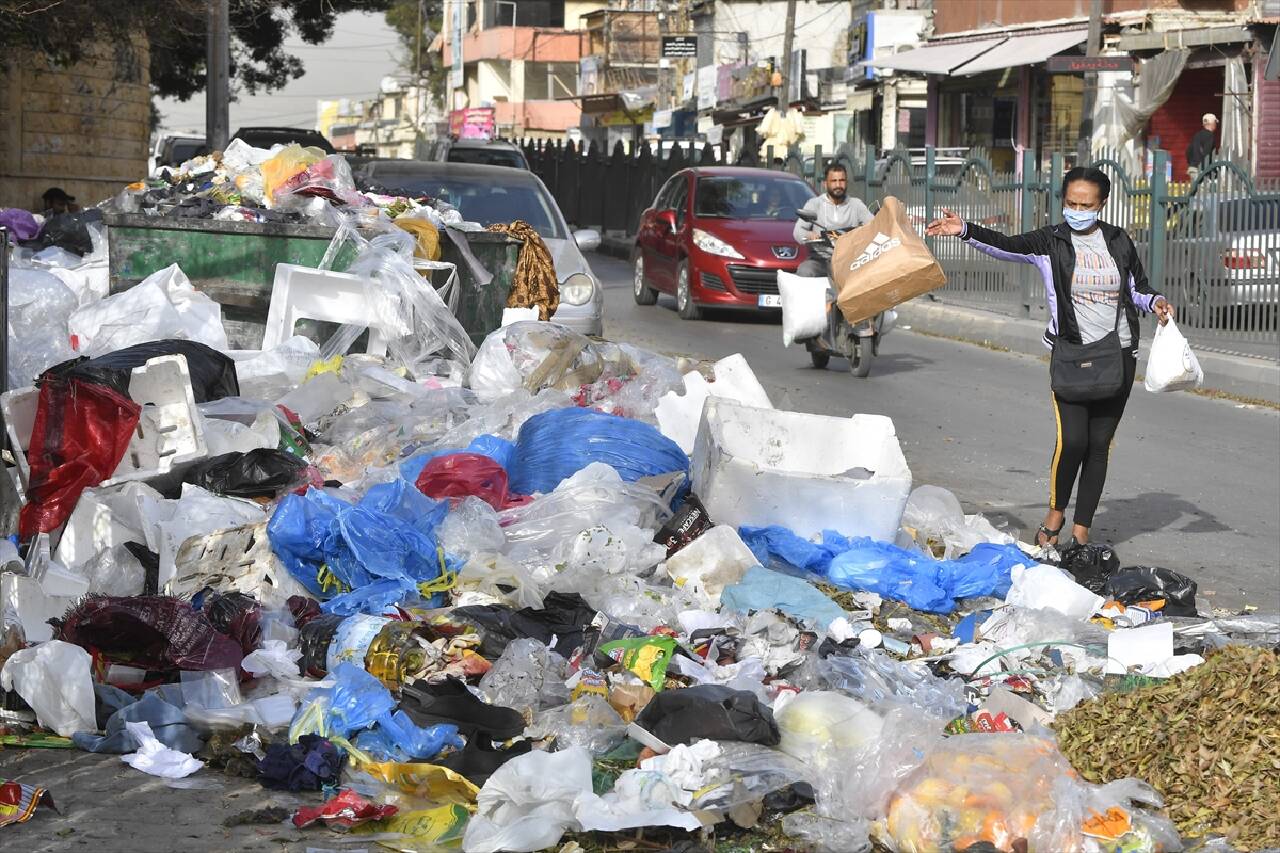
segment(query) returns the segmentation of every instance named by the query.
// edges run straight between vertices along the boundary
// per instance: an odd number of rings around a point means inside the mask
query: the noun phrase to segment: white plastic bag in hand
[[[1166,325],[1157,326],[1149,356],[1144,383],[1147,390],[1153,392],[1164,392],[1182,390],[1198,387],[1203,383],[1203,372],[1188,342],[1171,318]]]
[[[827,278],[811,278],[798,276],[781,270],[777,275],[782,308],[784,346],[821,334],[827,325],[827,295],[830,284]]]

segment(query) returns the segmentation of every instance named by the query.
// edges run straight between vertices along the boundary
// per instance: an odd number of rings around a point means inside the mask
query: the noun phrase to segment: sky
[[[316,100],[342,98],[362,99],[376,96],[381,78],[396,71],[397,34],[384,23],[382,13],[373,14],[352,12],[337,16],[333,38],[321,45],[305,45],[296,34],[285,40],[286,49],[303,60],[306,73],[275,93],[242,96],[230,104],[230,132],[234,134],[241,126],[290,126],[312,128],[316,122]],[[194,132],[203,136],[205,125],[205,100],[202,92],[185,102],[169,98],[157,99],[163,132]]]

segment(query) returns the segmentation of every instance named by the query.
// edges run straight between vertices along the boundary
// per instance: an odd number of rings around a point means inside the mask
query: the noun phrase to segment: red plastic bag
[[[460,452],[437,457],[429,461],[417,478],[416,487],[427,496],[438,499],[447,498],[461,499],[470,496],[479,497],[496,510],[501,510],[512,504],[508,489],[508,476],[506,470],[491,457],[475,453]]]
[[[21,510],[19,530],[24,541],[39,533],[52,531],[65,522],[75,507],[83,490],[99,484],[111,476],[124,456],[140,417],[141,406],[114,390],[103,385],[48,376],[41,386],[28,457],[30,472],[28,502]]]
[[[204,671],[238,667],[244,656],[240,643],[216,630],[203,612],[195,611],[189,602],[165,596],[152,595],[124,597],[88,596],[69,610],[60,628],[57,638],[98,654],[107,660],[158,672],[177,670]]]
[[[364,823],[384,819],[395,815],[399,808],[393,804],[382,805],[369,801],[350,789],[343,789],[336,796],[319,806],[308,806],[300,808],[292,817],[293,826],[302,829],[319,821],[332,828],[343,831]]]

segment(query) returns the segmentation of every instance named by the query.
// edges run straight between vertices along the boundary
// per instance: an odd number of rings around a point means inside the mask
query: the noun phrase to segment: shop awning
[[[861,64],[876,68],[925,74],[948,75],[955,69],[981,56],[1006,41],[1006,37],[1002,37],[950,44],[927,45],[903,52],[869,60]]]
[[[1011,36],[996,49],[983,54],[951,72],[956,75],[971,75],[990,71],[1042,63],[1052,56],[1080,45],[1087,39],[1087,30],[1082,29],[1052,33],[1019,35]]]

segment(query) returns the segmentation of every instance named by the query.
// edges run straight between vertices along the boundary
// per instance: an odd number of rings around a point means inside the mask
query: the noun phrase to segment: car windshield
[[[554,202],[538,185],[524,181],[499,184],[489,177],[432,176],[391,172],[385,173],[375,170],[371,177],[379,185],[411,194],[441,199],[458,208],[465,219],[485,225],[525,220],[544,238],[565,239],[565,234]]]
[[[498,147],[472,147],[454,146],[449,149],[447,160],[453,162],[513,167],[522,169],[527,168],[524,158],[520,152],[508,148]]]
[[[806,183],[798,179],[768,176],[752,177],[709,176],[697,178],[694,215],[707,218],[746,219],[794,219],[797,211],[814,195]]]

